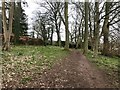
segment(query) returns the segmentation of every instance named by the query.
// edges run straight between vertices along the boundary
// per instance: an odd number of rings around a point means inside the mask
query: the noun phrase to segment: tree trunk
[[[65,49],[68,50],[69,48],[69,35],[68,22],[68,3],[69,2],[65,1],[65,12],[64,10],[65,16],[65,33],[66,37],[65,44]]]
[[[7,21],[6,17],[5,4],[5,0],[3,0],[2,3],[2,13],[3,25],[3,30],[4,34],[3,32],[4,36],[4,41],[3,45],[2,50],[4,50],[6,46],[6,50],[7,48],[7,47],[5,43],[7,42],[7,36],[8,38],[7,31],[7,22],[5,21]]]
[[[109,24],[108,19],[109,21],[109,16],[108,11],[109,13],[110,2],[106,2],[105,11],[106,16],[105,17],[103,26],[102,30],[103,28],[103,34],[104,40],[103,38],[104,41],[103,46],[103,50],[102,54],[104,55],[108,55],[109,53],[109,39],[108,41],[109,33]]]
[[[93,22],[91,18],[91,10],[92,12],[91,7],[89,2],[89,25],[90,31],[89,38],[90,36],[89,43],[90,47],[91,45],[91,50],[93,50],[93,45],[94,47],[93,42],[93,33],[92,26],[92,22]]]
[[[5,4],[5,0],[3,0],[2,5],[2,9],[3,23],[3,27],[4,37],[4,41],[2,50],[9,51],[10,49],[10,38],[12,33],[12,29],[13,17],[14,7],[14,3],[12,0],[10,3],[9,18],[8,26],[9,25],[7,30],[7,20],[6,15]]]
[[[83,53],[86,54],[87,54],[88,48],[88,2],[85,2],[85,28],[84,41],[84,48]]]
[[[79,31],[81,31],[81,27],[83,18],[82,18],[78,29],[79,33],[77,38],[79,39],[77,39],[76,48],[80,47],[79,46],[79,44],[81,49],[82,45],[81,47],[82,39],[82,33]]]
[[[61,17],[58,25],[59,27],[59,46],[61,46],[61,38],[60,33],[61,21]]]
[[[43,23],[41,23],[43,28],[43,32],[42,32],[44,44],[45,47],[47,44],[47,32],[45,26],[45,24]]]
[[[77,49],[79,47],[81,39],[80,36],[80,25],[79,28],[79,35],[77,37],[76,48]]]
[[[81,45],[82,50],[84,47],[84,42],[83,44],[84,36],[84,21],[82,21],[82,28],[81,32],[82,30],[81,35],[81,42],[82,40]]]
[[[99,2],[95,2],[95,12],[96,10],[95,15],[95,29],[94,40],[95,38],[94,42],[95,46],[94,47],[94,56],[97,56],[98,52],[98,48],[99,38],[99,30],[100,26],[99,23],[100,25],[99,20]]]
[[[75,30],[74,28],[75,34],[75,39],[74,37],[75,41],[75,45],[77,42],[77,28],[76,24],[77,26],[77,22],[76,20]]]
[[[53,44],[53,32],[54,34],[53,29],[53,25],[51,29],[51,33],[50,42],[52,46]]]
[[[55,24],[57,36],[57,42],[60,47],[61,45],[61,43],[60,32],[58,28],[57,19],[56,15],[58,14],[53,15],[55,16]]]

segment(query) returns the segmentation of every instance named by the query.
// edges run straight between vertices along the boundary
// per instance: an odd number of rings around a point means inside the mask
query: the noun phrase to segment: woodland
[[[29,19],[25,11],[25,7],[29,7],[27,0],[2,0],[0,8],[0,59],[1,59],[0,64],[1,69],[2,67],[1,74],[1,85],[0,85],[3,89],[6,88],[119,88],[120,70],[120,9],[120,1],[102,0],[95,1],[89,0],[84,0],[84,2],[75,2],[71,0],[58,1],[44,0],[41,2],[35,2],[40,8],[34,11],[34,16],[32,19],[31,27],[29,27]],[[62,40],[64,34],[64,40]],[[56,37],[53,35],[56,34]],[[56,38],[56,41],[53,39]]]

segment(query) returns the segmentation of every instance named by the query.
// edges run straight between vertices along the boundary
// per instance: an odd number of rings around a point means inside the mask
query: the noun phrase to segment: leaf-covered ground
[[[67,55],[68,55],[68,52],[66,51],[62,48],[50,46],[45,46],[47,47],[41,46],[16,46],[12,48],[10,52],[1,52],[2,58],[2,75],[3,87],[7,87],[8,83],[10,85],[11,83],[11,87],[17,87],[13,84],[20,86],[24,85],[24,84],[28,83],[32,80],[33,74],[37,73],[41,73],[42,71],[42,70],[46,69],[50,69],[53,64],[61,59]]]

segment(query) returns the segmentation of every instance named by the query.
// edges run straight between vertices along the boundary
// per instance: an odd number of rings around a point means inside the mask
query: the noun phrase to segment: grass
[[[87,55],[86,55],[88,59],[94,63],[100,68],[105,69],[111,71],[118,71],[118,70],[120,66],[119,62],[120,60],[120,58],[116,57],[109,57],[101,55],[98,55],[95,59],[93,56],[93,52],[91,51],[89,51]]]
[[[105,71],[106,73],[107,75],[108,73],[109,78],[112,78],[113,82],[111,82],[115,87],[119,87],[119,83],[120,75],[119,77],[120,73],[120,58],[118,57],[110,57],[104,56],[99,54],[95,59],[93,56],[93,51],[88,51],[87,55],[86,56],[88,59],[89,60],[93,63],[97,65],[97,67]]]
[[[27,84],[26,83],[32,80],[32,78],[28,76],[25,77],[24,76],[20,82],[23,84]]]
[[[87,51],[89,52],[85,55],[87,58],[89,60],[93,63],[97,65],[99,68],[104,69],[109,72],[110,71],[111,72],[115,71],[116,72],[120,72],[120,58],[115,56],[111,57],[106,56],[102,55],[101,54],[99,51],[98,56],[94,57],[94,52],[90,50]],[[82,48],[80,51],[83,52]]]
[[[9,82],[14,79],[15,80],[20,81],[17,83],[21,83],[23,84],[27,82],[28,81],[32,80],[32,75],[36,74],[34,73],[39,73],[43,70],[46,69],[50,69],[53,65],[55,63],[69,54],[68,52],[63,49],[65,48],[62,48],[54,46],[15,46],[14,48],[13,46],[10,52],[1,52],[0,55],[2,55],[2,59],[3,73],[2,73],[4,83],[5,82]]]
[[[88,51],[88,54],[86,55],[87,59],[91,61],[93,63],[99,68],[105,71],[106,73],[109,77],[110,78],[112,78],[113,82],[112,82],[114,86],[119,87],[119,83],[120,75],[119,77],[120,73],[120,58],[118,57],[110,57],[104,56],[99,54],[97,57],[93,57],[93,51]]]

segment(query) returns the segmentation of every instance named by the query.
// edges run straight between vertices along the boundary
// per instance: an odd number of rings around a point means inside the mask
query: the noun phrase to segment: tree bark
[[[90,4],[92,3],[89,3],[89,25],[90,31],[89,38],[90,36],[89,43],[90,47],[91,45],[91,49],[92,51],[94,46],[93,43],[93,33],[92,26],[92,22],[93,22],[91,18],[93,18],[91,16],[92,8],[91,10],[91,5]]]
[[[5,44],[7,41],[7,35],[8,37],[7,32],[7,22],[5,21],[7,21],[6,17],[5,6],[5,0],[3,0],[2,3],[2,17],[3,21],[2,19],[3,23],[3,30],[4,34],[3,32],[4,36],[4,40],[2,49],[4,50],[5,48]]]
[[[61,21],[61,17],[58,25],[59,27],[59,46],[61,46],[61,37],[60,33]]]
[[[80,24],[78,28],[79,33],[77,38],[79,39],[77,39],[76,48],[80,47],[79,46],[79,44],[81,49],[82,45],[81,47],[82,41],[82,36],[81,29],[82,25],[81,27],[82,23],[83,18],[82,17]]]
[[[41,23],[43,28],[43,32],[42,32],[44,44],[45,47],[47,44],[47,32],[45,26],[45,24],[43,23]]]
[[[53,32],[54,34],[53,28],[54,30],[53,24],[51,29],[51,33],[50,42],[52,46],[53,44]]]
[[[83,53],[86,54],[87,54],[88,48],[88,2],[85,2],[85,28],[84,41],[84,48]]]
[[[60,32],[58,28],[57,18],[56,14],[57,16],[57,11],[54,16],[55,18],[55,24],[57,35],[57,42],[60,47],[61,45],[61,43]]]
[[[6,15],[5,4],[5,0],[3,0],[2,5],[2,9],[3,23],[3,27],[4,37],[4,41],[2,50],[9,51],[10,49],[10,39],[12,32],[12,24],[13,26],[12,22],[13,24],[13,18],[14,6],[14,2],[11,0],[10,5],[9,16],[8,29],[7,26],[7,20]]]
[[[69,2],[65,1],[65,12],[64,10],[65,18],[65,33],[66,37],[65,44],[65,49],[68,50],[69,48],[69,35],[68,22],[68,3]]]
[[[103,42],[104,40],[103,46],[103,50],[102,54],[104,55],[108,55],[109,53],[109,39],[108,41],[109,33],[109,21],[108,23],[109,17],[109,13],[108,15],[109,12],[110,2],[106,2],[105,11],[105,15],[106,13],[103,26],[102,30],[103,28],[103,38],[104,36]]]
[[[96,57],[98,54],[98,50],[99,36],[99,30],[100,26],[99,17],[99,2],[95,2],[95,29],[94,40],[95,38],[94,42],[95,46],[94,47],[94,56]]]

